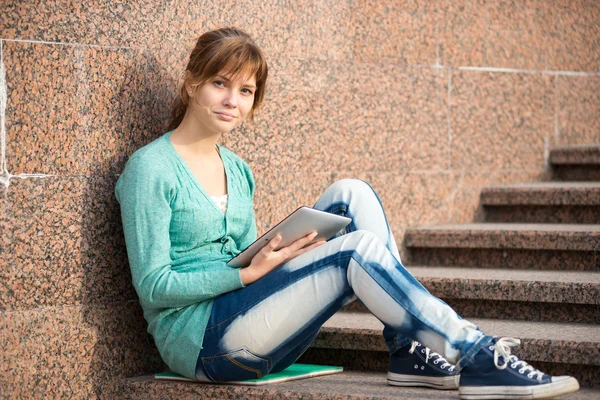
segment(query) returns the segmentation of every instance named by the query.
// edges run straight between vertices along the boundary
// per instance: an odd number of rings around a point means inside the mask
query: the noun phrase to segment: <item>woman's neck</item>
[[[193,157],[208,157],[213,156],[216,148],[216,144],[221,135],[221,133],[210,134],[205,132],[200,125],[188,115],[186,115],[178,127],[172,132],[170,139],[173,144],[185,150],[186,153]]]

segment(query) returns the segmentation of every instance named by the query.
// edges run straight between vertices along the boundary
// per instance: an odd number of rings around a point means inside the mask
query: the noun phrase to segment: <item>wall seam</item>
[[[458,175],[472,173],[475,169],[458,169],[454,170],[450,169],[413,170],[401,169],[395,170],[377,169],[367,169],[360,172],[361,173],[397,174],[416,175],[421,175],[450,174]],[[485,173],[540,173],[544,172],[543,168],[527,169],[480,169],[476,167],[476,172]],[[311,175],[325,176],[336,175],[350,175],[354,174],[355,170],[343,168],[333,173],[331,172],[315,172]],[[88,175],[69,175],[64,177],[85,177]],[[121,175],[115,174],[113,175],[117,177]],[[296,173],[297,176],[302,174]]]
[[[515,73],[532,74],[557,76],[600,77],[600,72],[559,71],[555,70],[533,70],[506,68],[483,67],[463,66],[457,66],[438,64],[421,64],[417,63],[411,64],[399,63],[395,63],[395,67],[402,69],[412,68],[433,69],[451,69],[461,71],[489,72],[498,73]],[[364,62],[358,61],[352,62],[344,60],[337,60],[333,59],[328,61],[329,63],[338,64],[367,65],[376,65],[379,63],[369,62]],[[315,61],[319,62],[323,60],[307,57],[290,57],[290,59],[306,61]],[[384,61],[389,60],[387,57]]]
[[[102,303],[104,302],[94,303],[83,303],[64,305],[60,305],[44,307],[36,307],[20,309],[0,310],[0,313],[5,314],[17,313],[30,312],[42,312],[60,310],[64,310],[82,308],[89,308],[94,307],[99,308],[108,306],[128,304],[139,304],[139,300],[135,299],[128,300],[110,302]]]
[[[117,46],[87,44],[75,42],[58,42],[44,41],[34,40],[12,39],[3,39],[1,40],[12,42],[20,43],[43,44],[57,45],[72,46],[81,46],[95,48],[118,49],[143,49],[143,47]]]
[[[14,175],[9,175],[11,179],[17,178],[21,179],[34,178],[39,178],[56,177],[60,177],[60,175],[53,174],[33,173],[20,173],[22,174]],[[73,175],[75,176],[68,176],[71,177],[78,177],[78,175]]]
[[[596,77],[600,77],[600,72],[561,71],[553,70],[532,70],[508,68],[480,67],[466,66],[457,66],[438,64],[422,64],[416,63],[412,64],[396,63],[396,67],[402,69],[412,68],[433,69],[449,69],[461,71],[468,71],[481,72],[525,74],[541,75],[562,76]],[[290,59],[306,61],[323,61],[316,59],[310,58],[290,57]],[[352,63],[354,65],[365,65],[378,64],[373,62],[363,62],[357,61]],[[350,64],[350,62],[349,61],[333,60],[329,60],[330,63],[341,64]]]
[[[452,165],[451,148],[452,143],[451,120],[451,100],[452,78],[452,69],[448,69],[448,79],[447,83],[448,87],[447,92],[447,129],[448,151],[448,158],[447,169],[450,170],[452,169]]]
[[[543,166],[545,171],[549,171],[549,137],[547,133],[544,137],[544,141],[543,158]]]
[[[579,76],[600,76],[599,73],[588,72],[568,71],[542,70],[530,70],[522,69],[504,68],[482,67],[460,66],[456,68],[459,70],[472,71],[488,72],[511,73],[538,74],[547,75]]]
[[[371,169],[361,170],[361,173],[398,174],[396,173],[407,174],[429,175],[440,174],[466,174],[475,171],[479,173],[544,173],[544,168],[526,169],[482,169],[475,166],[474,169],[460,169],[454,170],[442,169],[420,170],[411,170],[400,168],[398,170],[380,169]],[[352,174],[356,172],[356,170],[350,169],[340,169],[337,174]],[[313,173],[316,174],[322,174],[326,175],[330,172],[326,172],[322,173]]]
[[[1,159],[0,164],[0,185],[2,185],[6,188],[8,188],[10,179],[10,175],[7,169],[6,162],[6,139],[5,118],[5,114],[7,99],[7,92],[6,77],[4,63],[4,47],[3,49],[4,40],[0,39],[0,147],[1,145],[0,154]]]
[[[447,169],[451,171],[452,165],[452,153],[451,149],[452,145],[451,120],[451,100],[452,78],[452,74],[453,70],[448,68],[447,93],[447,142],[448,146],[447,161]],[[453,223],[453,214],[454,204],[456,193],[457,188],[454,188],[451,197],[450,201],[450,205],[448,208],[448,212],[447,219],[449,223]]]
[[[553,105],[552,110],[554,115],[553,120],[554,129],[544,134],[544,145],[543,162],[543,166],[545,171],[549,171],[550,167],[549,158],[551,142],[551,137],[555,135],[556,125],[556,94],[557,96],[556,87],[556,81],[558,78],[555,74],[553,77],[553,97],[552,95]]]
[[[435,24],[436,46],[436,66],[440,65],[440,50],[439,29],[440,20],[439,9],[439,0],[436,0],[436,14],[435,18],[436,22]]]

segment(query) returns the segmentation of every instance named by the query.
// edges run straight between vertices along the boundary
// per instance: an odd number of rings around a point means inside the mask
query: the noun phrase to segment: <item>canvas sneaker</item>
[[[458,388],[459,374],[455,367],[439,354],[420,344],[419,342],[413,341],[411,345],[408,345],[391,355],[387,378],[388,385],[399,386],[417,386],[448,390]]]
[[[552,377],[538,370],[511,353],[511,348],[520,344],[520,340],[511,338],[493,338],[489,344],[481,348],[475,355],[473,361],[462,369],[459,384],[459,395],[461,399],[529,399],[550,398],[579,390],[579,383],[575,378],[568,376]]]

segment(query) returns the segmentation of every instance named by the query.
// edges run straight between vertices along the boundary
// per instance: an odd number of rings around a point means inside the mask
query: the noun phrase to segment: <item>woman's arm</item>
[[[143,306],[154,308],[181,307],[200,302],[244,286],[238,269],[213,267],[208,270],[203,270],[203,266],[198,262],[193,272],[179,272],[172,269],[170,232],[171,216],[171,199],[176,195],[175,178],[168,168],[155,162],[147,162],[138,156],[129,160],[123,173],[118,180],[115,190],[115,194],[120,204],[124,232],[133,284]]]

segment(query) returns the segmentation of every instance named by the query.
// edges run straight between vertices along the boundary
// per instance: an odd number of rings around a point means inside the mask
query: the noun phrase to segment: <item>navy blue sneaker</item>
[[[511,353],[511,347],[520,344],[520,340],[511,338],[494,338],[491,342],[476,353],[473,362],[462,369],[459,386],[459,395],[461,399],[529,399],[550,398],[579,390],[579,383],[574,377],[566,376],[552,377],[534,368]]]
[[[446,390],[454,390],[458,388],[459,374],[455,367],[451,364],[439,354],[434,352],[414,340],[411,345],[398,350],[390,358],[390,365],[388,370],[387,381],[389,385],[398,386],[416,386],[427,387]]]

